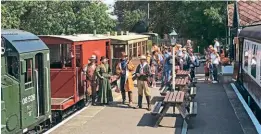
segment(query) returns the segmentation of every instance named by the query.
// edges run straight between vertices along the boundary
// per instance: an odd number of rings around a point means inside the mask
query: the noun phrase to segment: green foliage
[[[224,38],[226,35],[226,6],[227,2],[221,1],[163,1],[165,2],[159,1],[153,1],[149,3],[150,7],[149,20],[150,23],[149,30],[158,33],[162,38],[164,34],[167,34],[171,32],[173,27],[180,37],[185,38],[189,38],[198,43],[197,45],[205,46],[213,43],[213,39],[217,37],[218,38]],[[120,23],[121,21],[123,26],[130,22],[123,19],[128,18],[121,13],[128,11],[132,12],[135,10],[147,11],[147,2],[139,1],[140,2],[135,1],[131,1],[125,2],[121,1],[117,1],[114,8],[114,13],[118,16]],[[145,19],[146,15],[143,19]]]
[[[124,10],[123,13],[123,17],[124,17],[122,22],[121,25],[122,23],[121,27],[123,31],[124,30],[130,31],[137,22],[144,19],[146,17],[146,13],[145,12],[138,9],[139,10],[129,11]]]
[[[92,33],[95,28],[98,33],[104,33],[107,31],[112,31],[116,24],[114,20],[111,19],[106,11],[108,8],[105,4],[97,2],[81,1],[22,1],[18,2],[14,1],[8,1],[1,4],[2,18],[2,23],[1,28],[14,28],[21,29],[32,32],[36,34],[62,34],[85,33]]]

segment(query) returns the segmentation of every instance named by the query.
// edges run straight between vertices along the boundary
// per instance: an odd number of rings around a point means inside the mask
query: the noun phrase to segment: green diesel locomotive
[[[49,50],[47,46],[35,35],[31,33],[19,30],[2,30],[1,33],[2,42],[1,43],[2,48],[1,61],[1,133],[4,134],[29,133],[37,133],[42,131],[42,128],[47,128],[51,123],[51,110],[50,75]]]

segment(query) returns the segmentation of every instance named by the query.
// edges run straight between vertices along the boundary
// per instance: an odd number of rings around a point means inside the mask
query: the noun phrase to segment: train
[[[30,133],[36,133],[37,131],[41,131],[50,126],[52,120],[51,103],[50,76],[49,49],[41,39],[35,35],[31,33],[19,30],[1,30],[1,45],[2,49],[1,54],[1,133],[3,134]]]
[[[96,36],[88,34],[74,35],[38,35],[38,36],[26,31],[11,29],[1,29],[1,45],[2,49],[1,58],[1,125],[1,134],[41,133],[52,127],[73,113],[89,104],[91,99],[87,93],[85,77],[86,77],[82,70],[89,61],[89,57],[94,54],[99,58],[103,56],[110,58],[110,39],[105,36]],[[118,77],[112,77],[111,82],[114,84]],[[99,59],[97,59],[97,63],[100,63]]]
[[[261,121],[261,25],[257,25],[259,26],[254,26],[243,28],[240,32],[238,38],[239,44],[239,48],[234,50],[236,50],[236,63],[235,67],[239,67],[238,68],[235,73],[237,74],[236,82],[235,84],[239,90],[245,100],[246,101],[260,123]]]

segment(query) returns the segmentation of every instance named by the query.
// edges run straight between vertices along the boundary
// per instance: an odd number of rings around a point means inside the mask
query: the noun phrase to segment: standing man
[[[142,104],[143,92],[144,92],[146,97],[148,108],[147,110],[150,111],[151,109],[150,98],[151,100],[150,90],[148,85],[148,81],[150,74],[150,68],[146,61],[146,56],[142,55],[140,58],[140,63],[136,69],[137,80],[138,92],[138,106],[135,108],[142,108]]]
[[[116,68],[116,72],[120,77],[120,88],[122,96],[123,101],[122,102],[124,105],[125,103],[126,97],[126,93],[124,92],[128,92],[129,102],[129,106],[132,107],[132,91],[134,87],[134,83],[132,79],[132,73],[131,73],[134,69],[135,67],[130,60],[127,59],[128,56],[127,55],[125,52],[121,52],[122,56],[121,55],[121,60],[118,64]]]
[[[90,62],[83,70],[83,71],[86,75],[87,87],[87,92],[89,88],[90,90],[88,91],[92,93],[90,93],[91,95],[92,101],[92,105],[96,105],[95,101],[96,97],[97,85],[97,81],[95,73],[95,70],[97,66],[96,63],[96,56],[94,55],[92,55],[89,60]]]
[[[214,47],[216,49],[219,54],[220,52],[220,44],[217,38],[215,38],[214,41],[215,42]]]

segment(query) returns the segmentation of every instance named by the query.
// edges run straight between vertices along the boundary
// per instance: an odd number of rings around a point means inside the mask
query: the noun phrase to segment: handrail
[[[36,75],[35,74],[36,81],[35,79],[36,83],[37,97],[37,116],[38,118],[40,114],[39,111],[39,89],[38,76],[38,72],[39,71],[35,70],[34,71]]]
[[[78,83],[78,78],[79,80],[78,75],[79,71],[78,73],[78,67],[76,67],[76,91],[78,96],[79,96],[79,92],[78,85],[79,87]],[[75,99],[76,99],[76,98],[75,97]]]
[[[49,97],[49,80],[48,82],[49,78],[49,74],[48,69],[49,68],[45,67],[46,73],[46,84],[47,88],[46,86],[47,90],[47,96],[46,94],[47,98],[47,111],[48,113],[50,109],[50,105],[49,107],[50,104],[48,103],[50,102]]]

